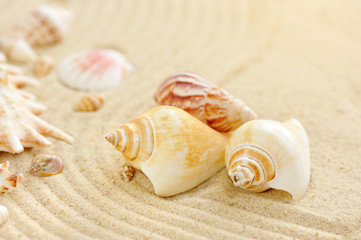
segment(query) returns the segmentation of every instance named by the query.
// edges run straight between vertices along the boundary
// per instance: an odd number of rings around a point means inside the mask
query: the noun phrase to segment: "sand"
[[[327,0],[309,1],[224,0],[220,1],[168,0],[49,1],[0,0],[0,34],[27,12],[42,3],[73,9],[75,16],[74,23],[67,38],[59,44],[36,49],[38,53],[52,55],[58,62],[70,53],[90,48],[105,47],[121,50],[138,68],[138,72],[127,74],[120,87],[99,93],[105,98],[104,107],[94,114],[73,112],[74,105],[85,93],[68,88],[61,84],[54,73],[41,80],[41,88],[28,87],[48,109],[41,117],[75,137],[77,141],[72,145],[53,139],[54,145],[45,149],[31,149],[17,155],[0,153],[0,162],[11,161],[11,171],[24,173],[24,184],[12,192],[1,196],[0,203],[9,209],[11,217],[0,229],[0,237],[4,239],[292,239],[361,239],[361,216],[360,164],[361,122],[361,2],[356,0],[340,1]],[[192,190],[174,197],[162,198],[154,195],[152,186],[143,173],[138,172],[130,183],[122,182],[119,173],[121,155],[104,139],[104,135],[156,105],[153,99],[154,90],[168,75],[185,70],[199,73],[241,99],[257,112],[260,118],[283,121],[294,116],[302,122],[309,136],[311,152],[311,181],[306,195],[300,201],[293,201],[288,193],[276,190],[258,194],[235,189],[224,170]],[[56,153],[63,158],[65,166],[61,174],[47,178],[39,178],[31,175],[28,171],[33,155],[43,151]]]

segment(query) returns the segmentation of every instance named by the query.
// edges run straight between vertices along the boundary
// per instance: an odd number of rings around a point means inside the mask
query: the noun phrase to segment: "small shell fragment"
[[[2,205],[0,205],[0,226],[6,222],[9,216],[9,213],[6,207]]]
[[[125,71],[134,71],[134,66],[128,62],[124,56],[117,51],[106,49],[95,49],[72,54],[64,59],[57,67],[56,72],[61,82],[70,87],[81,90],[89,90],[94,91],[110,89],[119,85],[124,75]]]
[[[120,170],[120,174],[122,178],[125,182],[127,182],[131,181],[134,175],[135,171],[133,167],[128,165],[123,165],[125,166],[122,166]]]
[[[0,63],[5,63],[7,60],[6,55],[4,53],[0,52]]]
[[[33,74],[37,77],[43,77],[47,75],[53,70],[54,66],[54,60],[52,57],[48,56],[41,56],[34,62],[33,67]]]
[[[63,168],[63,164],[61,159],[59,156],[52,154],[43,153],[36,156],[35,157],[32,162],[31,166],[30,171],[33,175],[41,177],[45,177],[55,175],[61,172]]]
[[[0,164],[0,192],[4,194],[5,193],[17,187],[17,185],[21,183],[22,182],[24,178],[22,174],[12,174],[8,169],[10,165],[9,161],[4,162],[6,163]]]
[[[103,102],[103,98],[99,96],[85,96],[81,98],[81,99],[78,103],[75,109],[77,111],[83,111],[92,112],[97,110],[102,106]]]

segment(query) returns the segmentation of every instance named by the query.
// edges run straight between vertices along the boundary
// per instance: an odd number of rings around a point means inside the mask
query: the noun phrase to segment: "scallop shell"
[[[54,66],[54,60],[52,57],[48,56],[41,56],[34,62],[33,67],[33,74],[38,77],[43,77],[47,75],[53,70]]]
[[[6,36],[5,36],[0,39],[0,47],[3,51],[11,60],[23,63],[27,63],[35,61],[37,57],[37,55],[32,48],[25,40]]]
[[[162,83],[156,92],[154,98],[159,104],[173,106],[181,108],[216,130],[222,132],[226,132],[234,130],[244,123],[257,118],[257,115],[247,106],[240,100],[235,98],[230,94],[224,90],[218,87],[204,78],[198,75],[184,72],[171,76]]]
[[[21,183],[22,182],[24,178],[22,174],[14,174],[10,173],[8,169],[10,166],[10,165],[9,161],[4,162],[6,163],[0,164],[0,189],[1,193],[5,193],[17,187],[17,185]]]
[[[54,43],[63,39],[67,33],[69,29],[70,23],[72,19],[72,15],[70,11],[63,9],[43,5],[38,7],[33,11],[28,14],[25,18],[20,21],[7,32],[6,37],[13,39],[23,39],[32,46],[46,45],[47,44]]]
[[[113,133],[105,137],[117,150],[121,152],[126,161],[125,164],[140,170],[149,178],[153,185],[155,193],[160,196],[170,196],[178,194],[188,190],[198,185],[214,175],[224,167],[224,152],[227,139],[227,135],[224,135],[210,128],[189,114],[179,108],[167,106],[159,106],[151,109],[139,117],[122,126]]]
[[[0,69],[0,112],[1,116],[0,129],[0,151],[4,151],[12,153],[19,153],[24,151],[24,147],[38,147],[47,146],[51,144],[43,135],[50,136],[71,143],[73,138],[34,115],[42,111],[42,106],[36,103],[32,100],[25,97],[23,93],[8,83],[7,72]]]
[[[83,111],[92,112],[97,110],[102,106],[103,102],[103,98],[99,96],[85,96],[81,98],[81,99],[78,103],[75,109],[77,111]]]
[[[34,175],[41,177],[43,177],[55,175],[61,172],[63,168],[63,163],[60,157],[56,155],[52,154],[49,154],[44,153],[37,155],[33,160],[31,165],[30,172]]]
[[[248,122],[234,132],[226,148],[226,165],[229,175],[235,186],[244,189],[257,192],[261,192],[271,188],[282,190],[289,192],[295,200],[299,199],[306,193],[310,178],[310,153],[308,139],[307,135],[301,123],[295,119],[291,119],[283,123],[269,120],[256,120]]]
[[[114,88],[119,85],[123,77],[123,75],[126,70],[130,71],[134,70],[134,66],[129,63],[122,54],[114,50],[100,49],[96,49],[73,54],[65,58],[57,67],[57,73],[61,81],[66,85],[70,87],[82,90],[102,90]]]
[[[6,207],[1,205],[0,206],[0,226],[6,222],[9,216],[9,213]]]

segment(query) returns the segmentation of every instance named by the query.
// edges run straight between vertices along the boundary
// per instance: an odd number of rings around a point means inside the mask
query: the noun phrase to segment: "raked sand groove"
[[[104,107],[93,113],[73,112],[74,103],[86,93],[67,88],[59,82],[53,73],[41,80],[41,87],[27,87],[48,109],[40,117],[75,137],[73,146],[56,140],[50,148],[28,150],[18,155],[0,153],[0,163],[11,160],[11,172],[24,173],[25,181],[18,189],[0,197],[0,203],[9,209],[10,217],[1,228],[0,238],[5,239],[355,239],[361,238],[361,201],[359,165],[361,134],[359,123],[361,116],[361,83],[361,33],[359,28],[361,3],[355,0],[309,1],[223,0],[171,1],[163,0],[105,1],[20,1],[0,0],[0,34],[33,8],[42,3],[72,9],[75,14],[74,22],[68,36],[60,43],[48,47],[36,48],[37,53],[54,56],[57,63],[72,52],[101,47],[113,48],[122,52],[139,69],[133,73],[127,73],[119,87],[100,93],[104,98]],[[224,169],[206,182],[183,194],[168,198],[161,198],[155,195],[148,179],[139,170],[129,184],[122,181],[119,172],[121,154],[103,139],[106,134],[155,105],[153,95],[159,84],[167,77],[181,71],[192,71],[204,76],[246,103],[262,118],[284,121],[294,116],[302,122],[309,136],[311,151],[311,182],[305,197],[298,201],[292,201],[289,194],[275,190],[257,194],[235,189]],[[28,172],[33,156],[42,151],[56,153],[64,160],[64,169],[60,174],[47,178],[38,178]]]

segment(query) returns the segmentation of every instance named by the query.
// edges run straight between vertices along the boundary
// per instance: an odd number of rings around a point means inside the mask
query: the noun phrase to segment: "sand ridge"
[[[0,153],[0,162],[11,160],[11,171],[24,173],[25,181],[21,188],[0,197],[0,203],[9,209],[10,218],[1,228],[0,237],[6,239],[253,239],[360,239],[361,192],[357,187],[361,181],[359,172],[361,101],[359,94],[361,90],[361,32],[359,27],[361,4],[357,0],[341,1],[297,1],[233,0],[217,1],[199,0],[169,1],[163,0],[105,1],[20,1],[1,0],[0,35],[21,16],[41,3],[72,9],[75,14],[74,23],[67,38],[59,44],[35,49],[38,53],[53,55],[57,62],[73,52],[98,47],[106,47],[120,50],[138,67],[138,71],[128,74],[118,88],[102,92],[104,106],[96,113],[73,112],[74,105],[85,93],[68,88],[61,84],[54,73],[41,80],[41,87],[27,87],[49,109],[40,116],[45,120],[75,137],[76,141],[73,145],[51,140],[55,144],[46,149],[33,149],[17,155]],[[162,198],[156,196],[148,179],[139,171],[129,184],[122,181],[118,170],[121,165],[120,154],[104,140],[104,136],[156,104],[152,99],[156,88],[166,77],[180,71],[190,71],[199,73],[239,98],[256,111],[260,118],[283,121],[294,116],[302,122],[309,136],[311,151],[311,182],[305,197],[298,201],[292,201],[290,195],[282,191],[272,190],[259,194],[236,190],[224,170],[192,190],[174,197]],[[35,178],[28,171],[33,155],[43,151],[57,153],[64,159],[63,174],[47,178]]]

